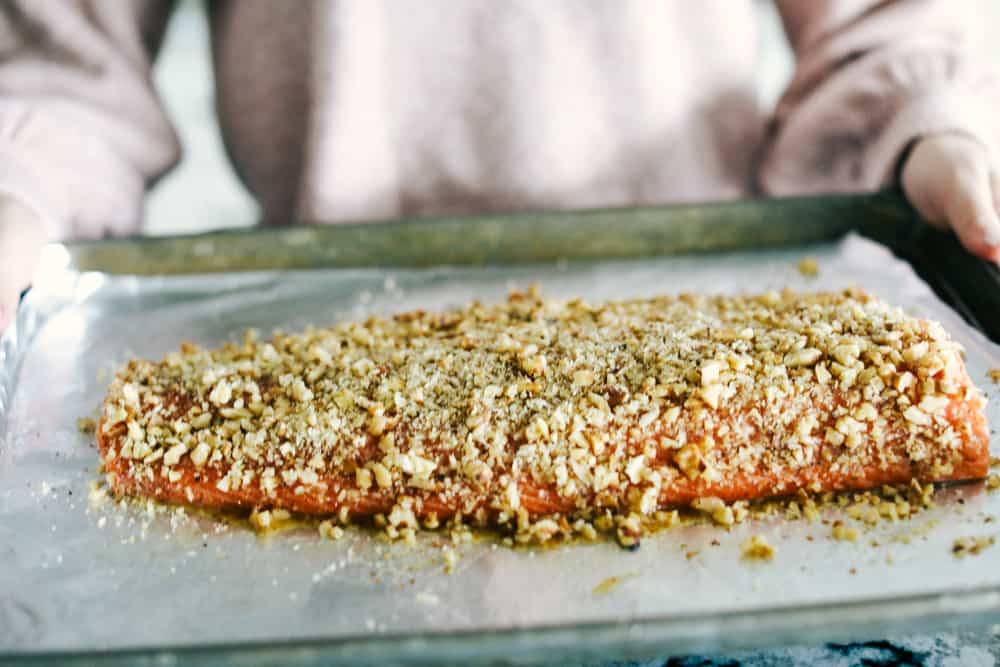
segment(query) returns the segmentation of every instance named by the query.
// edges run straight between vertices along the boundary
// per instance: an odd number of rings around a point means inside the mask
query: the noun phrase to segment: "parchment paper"
[[[648,537],[634,554],[608,543],[512,550],[486,543],[462,545],[454,573],[444,573],[438,535],[423,536],[418,547],[383,543],[367,532],[351,530],[339,541],[322,540],[314,530],[302,529],[261,539],[240,526],[111,504],[96,508],[87,496],[99,464],[93,436],[77,431],[77,418],[95,416],[114,367],[133,355],[159,357],[188,339],[207,346],[239,337],[245,328],[293,330],[366,315],[502,299],[510,288],[538,282],[546,294],[599,300],[684,291],[735,293],[785,287],[814,290],[860,286],[919,316],[937,319],[965,346],[971,378],[989,394],[988,368],[1000,366],[1000,349],[964,323],[903,263],[878,244],[853,236],[838,243],[777,251],[629,261],[531,266],[413,270],[347,270],[145,278],[76,274],[51,261],[0,345],[0,652],[7,651],[78,650],[463,630],[483,630],[737,611],[747,612],[775,606],[855,600],[1000,584],[1000,547],[959,560],[950,551],[956,537],[997,535],[1000,498],[978,483],[937,492],[937,507],[911,520],[863,531],[857,543],[831,540],[829,526],[777,519],[747,522],[728,531],[710,526],[685,527]],[[752,533],[764,536],[778,551],[771,563],[741,561],[740,546]],[[795,264],[806,255],[817,259],[821,274],[812,280],[799,274]],[[1000,418],[993,404],[987,417],[995,424]]]

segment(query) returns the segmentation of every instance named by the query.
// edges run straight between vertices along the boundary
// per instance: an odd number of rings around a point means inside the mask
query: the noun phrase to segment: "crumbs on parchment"
[[[764,537],[755,534],[742,545],[742,554],[745,559],[752,560],[771,560],[775,554],[775,549],[768,543]]]
[[[818,276],[819,270],[819,266],[817,260],[811,257],[805,257],[798,262],[797,267],[799,273],[808,278],[814,278]]]
[[[952,552],[956,557],[960,558],[966,555],[977,555],[987,548],[995,544],[995,537],[991,536],[979,536],[977,537],[964,537],[956,539],[952,547]]]

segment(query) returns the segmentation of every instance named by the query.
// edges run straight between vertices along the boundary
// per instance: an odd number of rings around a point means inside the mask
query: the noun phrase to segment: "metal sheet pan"
[[[571,211],[520,212],[438,218],[418,218],[369,223],[257,228],[250,230],[224,230],[193,235],[152,238],[127,238],[69,244],[72,265],[79,269],[140,275],[278,269],[509,264],[549,261],[647,257],[739,249],[763,248],[835,240],[852,229],[892,245],[910,238],[915,213],[901,196],[889,193],[870,195],[846,195]]]
[[[94,414],[109,379],[106,371],[133,355],[160,356],[186,338],[210,346],[233,338],[250,326],[266,331],[415,308],[439,308],[473,299],[499,300],[510,287],[538,282],[545,293],[599,300],[677,291],[730,292],[776,288],[831,289],[858,284],[921,316],[937,318],[967,347],[970,374],[989,392],[986,370],[1000,365],[1000,350],[960,319],[904,264],[880,245],[853,235],[838,241],[768,250],[625,260],[579,260],[472,267],[347,268],[148,277],[80,271],[69,265],[65,248],[49,248],[47,266],[0,346],[0,554],[0,662],[46,660],[57,654],[84,664],[154,664],[165,651],[200,664],[322,664],[331,660],[377,664],[501,661],[612,657],[846,638],[991,621],[1000,611],[999,549],[957,561],[950,552],[956,537],[996,535],[1000,498],[976,484],[939,491],[937,507],[912,521],[875,527],[857,543],[831,541],[828,526],[780,520],[750,522],[727,532],[708,526],[690,526],[653,536],[634,554],[607,543],[514,552],[482,542],[461,546],[455,572],[444,574],[438,536],[424,536],[416,547],[384,544],[366,532],[352,531],[339,542],[324,541],[312,530],[291,531],[262,541],[244,529],[206,519],[111,505],[94,507],[87,496],[98,462],[91,436],[77,432],[76,419]],[[763,534],[778,550],[774,562],[754,565],[740,560],[740,545],[751,534]],[[810,280],[796,272],[796,262],[807,254],[819,260],[820,276]],[[1000,416],[991,404],[991,423]]]

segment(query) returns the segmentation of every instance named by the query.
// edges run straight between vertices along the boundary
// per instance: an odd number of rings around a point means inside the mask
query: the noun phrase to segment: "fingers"
[[[27,269],[22,261],[9,261],[8,266],[0,268],[0,335],[4,332],[13,320],[16,313],[22,291],[28,286],[32,274]],[[0,263],[11,259],[11,255],[6,252],[9,248],[0,247]]]
[[[35,271],[46,239],[44,231],[35,214],[13,200],[0,197],[0,334],[4,331],[13,320],[22,290],[28,286]]]
[[[20,292],[7,289],[0,289],[0,334],[2,334],[13,321],[17,308],[19,300]]]
[[[987,151],[981,144],[963,135],[940,135],[920,140],[911,153],[902,175],[903,188],[914,207],[932,225],[953,230],[965,248],[975,255],[993,262],[1000,262],[1000,218],[998,206],[1000,202],[1000,180],[991,168]]]
[[[22,242],[14,244],[8,243],[0,245],[0,264],[6,261],[8,266],[0,267],[0,335],[12,323],[18,307],[21,293],[29,286],[36,266],[41,247],[31,242]],[[0,234],[0,243],[2,243],[2,234]]]
[[[949,198],[946,208],[947,221],[965,247],[975,255],[993,262],[1000,262],[1000,218],[996,204],[998,190],[995,176],[986,170],[978,173],[964,175],[957,180],[957,186]]]

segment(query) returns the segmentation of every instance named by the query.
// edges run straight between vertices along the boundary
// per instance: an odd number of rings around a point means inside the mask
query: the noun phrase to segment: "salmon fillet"
[[[255,335],[210,351],[186,343],[160,361],[132,360],[116,375],[104,403],[97,438],[110,486],[117,493],[222,510],[280,509],[347,521],[378,517],[392,529],[412,529],[457,518],[525,532],[601,517],[641,517],[710,497],[727,502],[813,491],[861,490],[890,484],[983,478],[988,473],[988,437],[982,399],[964,368],[960,346],[936,323],[913,318],[860,290],[837,293],[772,293],[743,297],[681,295],[589,305],[579,300],[545,300],[534,291],[513,294],[500,305],[475,304],[442,313],[414,312],[258,340]]]

